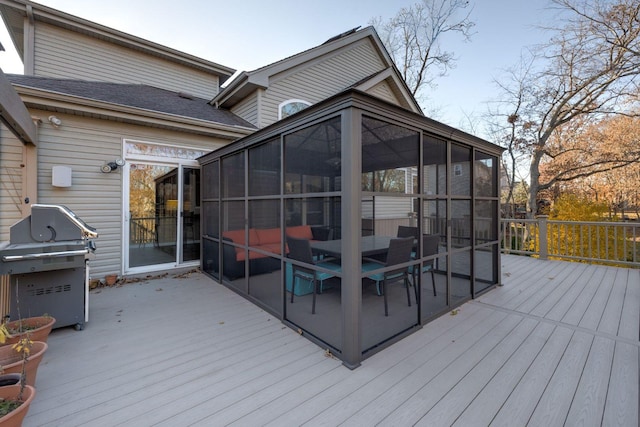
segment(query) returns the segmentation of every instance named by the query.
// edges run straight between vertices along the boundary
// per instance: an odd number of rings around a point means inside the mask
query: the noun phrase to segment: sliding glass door
[[[200,258],[200,170],[195,159],[203,152],[135,142],[126,144],[127,157],[123,172],[125,176],[124,218],[124,269],[126,273],[150,271],[190,264],[196,265]]]

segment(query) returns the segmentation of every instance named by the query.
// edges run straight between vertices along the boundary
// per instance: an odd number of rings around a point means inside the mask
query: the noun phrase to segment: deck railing
[[[553,258],[570,260],[594,262],[640,268],[640,223],[622,222],[593,222],[559,221],[550,220],[545,216],[541,216],[535,219],[500,219],[501,247],[503,253],[521,254],[533,256],[537,256],[541,259]]]
[[[154,217],[132,217],[130,220],[130,244],[137,244],[141,246],[149,244],[155,244],[157,241],[156,229],[157,231],[157,219]]]

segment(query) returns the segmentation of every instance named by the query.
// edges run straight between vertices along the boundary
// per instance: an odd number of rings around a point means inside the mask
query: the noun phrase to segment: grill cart
[[[88,283],[89,271],[88,258],[95,250],[95,243],[92,239],[98,237],[97,231],[79,218],[65,206],[57,205],[33,204],[31,214],[10,227],[10,241],[0,244],[0,274],[9,274],[11,287],[10,296],[10,320],[48,314],[56,319],[55,327],[73,326],[80,331],[88,319]]]

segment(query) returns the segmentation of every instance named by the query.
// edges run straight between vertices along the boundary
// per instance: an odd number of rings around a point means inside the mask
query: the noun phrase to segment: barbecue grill
[[[88,278],[89,272],[88,259],[95,249],[93,238],[97,238],[97,231],[89,226],[65,206],[57,205],[33,204],[30,215],[10,227],[10,241],[0,244],[0,274],[9,274],[11,287],[10,298],[10,320],[48,314],[56,319],[55,327],[73,326],[80,331],[88,319]]]

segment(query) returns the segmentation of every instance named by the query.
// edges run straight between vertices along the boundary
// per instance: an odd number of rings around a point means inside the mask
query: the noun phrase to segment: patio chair
[[[288,257],[293,260],[320,267],[338,272],[341,270],[341,265],[330,261],[334,258],[326,258],[319,262],[315,261],[312,252],[309,240],[291,237],[287,237]],[[294,303],[294,296],[297,282],[301,279],[312,282],[313,293],[312,306],[312,314],[315,314],[316,300],[316,296],[319,286],[322,293],[323,282],[330,278],[335,277],[335,274],[318,271],[312,268],[294,264],[291,264],[292,270],[292,276],[291,303]]]
[[[397,237],[401,238],[408,237],[412,237],[417,240],[418,238],[418,227],[404,226],[400,225],[402,226],[398,226],[397,233]]]
[[[420,257],[426,257],[437,254],[440,240],[440,236],[432,234],[433,235],[423,235],[422,242],[423,240],[423,248],[424,254]],[[426,273],[428,270],[431,274],[433,294],[437,297],[436,289],[434,271],[434,259],[423,262],[421,269],[421,273]],[[411,266],[410,269],[415,287],[416,301],[418,300],[418,291],[417,286],[418,282],[417,280],[419,267],[415,266]],[[412,259],[417,259],[416,252],[412,252]]]
[[[414,240],[413,236],[404,238],[397,238],[391,239],[386,256],[386,262],[382,263],[375,259],[367,258],[363,258],[362,271],[366,272],[386,267],[405,263],[410,261]],[[388,316],[388,311],[387,284],[397,281],[402,280],[406,288],[408,305],[411,306],[411,301],[409,288],[410,284],[409,277],[409,267],[405,266],[400,268],[378,273],[367,275],[367,277],[376,282],[376,286],[378,295],[383,295],[384,299],[385,316]],[[379,287],[382,283],[382,289]]]

